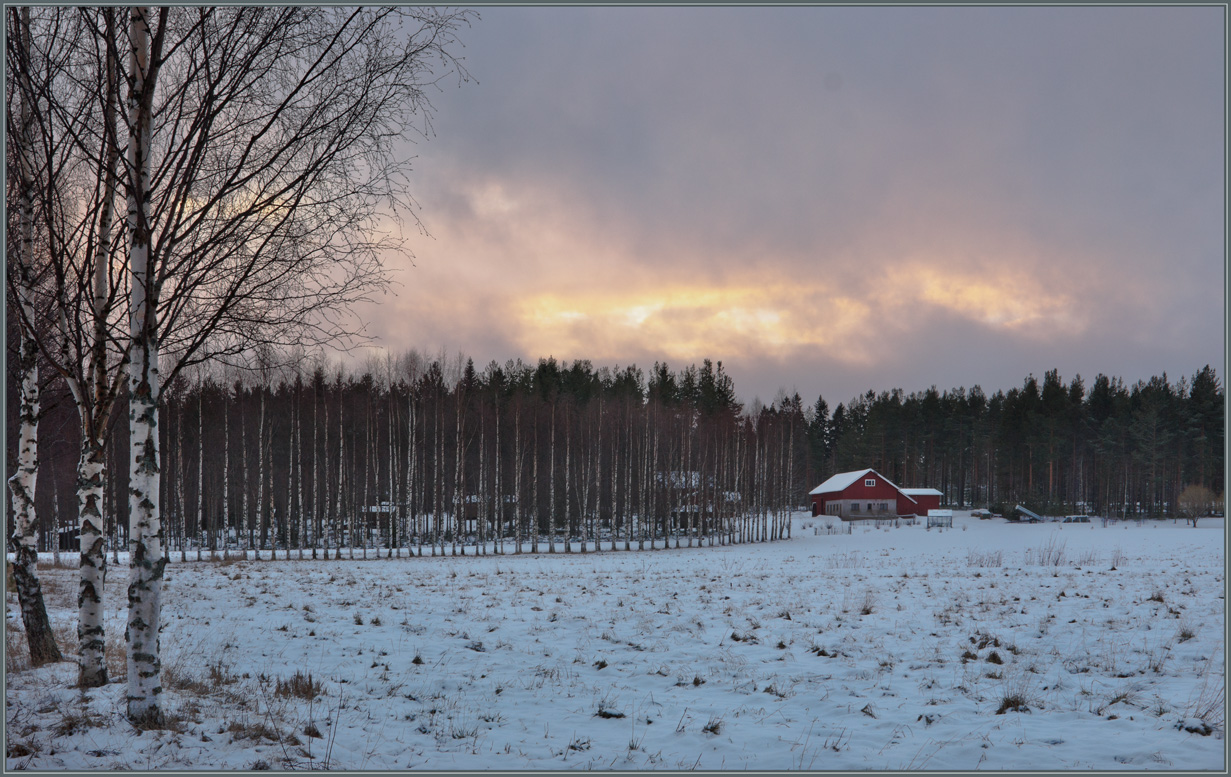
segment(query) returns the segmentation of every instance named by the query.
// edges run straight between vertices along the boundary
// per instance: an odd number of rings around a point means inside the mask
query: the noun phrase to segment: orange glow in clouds
[[[1066,293],[1047,290],[1039,279],[1010,272],[975,277],[920,263],[890,269],[859,295],[837,285],[762,284],[743,286],[675,286],[667,288],[544,293],[527,297],[513,312],[516,323],[514,337],[527,353],[554,354],[564,358],[627,359],[633,354],[652,353],[677,362],[695,362],[705,357],[730,358],[753,356],[784,359],[800,348],[844,362],[868,364],[886,357],[902,333],[911,331],[924,317],[941,310],[969,320],[972,324],[1030,338],[1076,333],[1088,324],[1081,310]]]

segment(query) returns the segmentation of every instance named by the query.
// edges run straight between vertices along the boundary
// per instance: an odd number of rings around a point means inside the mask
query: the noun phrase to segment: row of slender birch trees
[[[768,540],[789,536],[788,513],[803,486],[796,463],[803,452],[803,417],[770,407],[746,415],[722,366],[708,361],[674,373],[660,363],[648,377],[637,367],[595,370],[588,361],[490,364],[480,373],[473,364],[411,352],[356,373],[295,357],[285,368],[260,367],[237,373],[201,370],[168,388],[164,407],[163,512],[167,548],[182,557],[367,557],[371,555],[559,552],[643,549]],[[123,491],[123,478],[115,478],[111,489]]]

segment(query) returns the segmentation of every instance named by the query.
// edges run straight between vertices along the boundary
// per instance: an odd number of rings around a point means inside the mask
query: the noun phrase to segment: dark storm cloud
[[[433,241],[414,243],[420,268],[405,274],[406,292],[373,314],[390,348],[444,344],[474,352],[477,361],[541,355],[649,362],[708,345],[729,350],[694,355],[725,358],[748,398],[796,381],[804,394],[949,384],[1006,387],[1052,366],[1135,377],[1194,370],[1223,354],[1224,108],[1222,8],[489,8],[467,37],[467,65],[480,83],[437,96],[437,138],[419,146],[417,192]],[[664,342],[665,321],[677,321],[678,349]],[[857,358],[850,337],[874,347],[871,359]]]

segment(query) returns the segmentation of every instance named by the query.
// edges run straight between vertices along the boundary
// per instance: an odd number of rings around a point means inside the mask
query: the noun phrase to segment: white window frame
[[[875,478],[867,478],[864,482],[865,487],[876,487],[876,482]]]

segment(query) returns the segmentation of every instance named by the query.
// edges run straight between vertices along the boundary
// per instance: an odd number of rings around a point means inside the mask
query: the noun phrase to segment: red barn
[[[874,470],[866,469],[834,475],[810,492],[812,503],[812,515],[834,515],[846,520],[885,518],[909,515],[926,516],[928,509],[938,509],[942,493],[935,489],[901,489]]]

